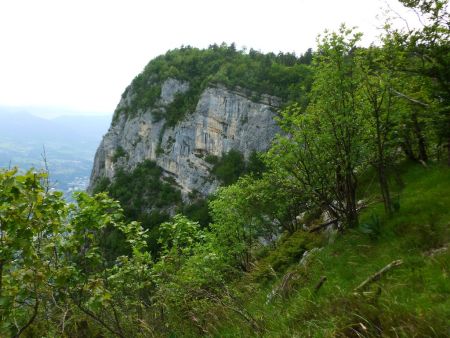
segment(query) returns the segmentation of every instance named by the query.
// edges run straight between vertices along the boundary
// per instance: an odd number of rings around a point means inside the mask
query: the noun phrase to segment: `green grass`
[[[374,204],[361,213],[361,223],[367,222],[376,215],[380,221],[380,236],[371,237],[358,230],[350,230],[327,245],[310,257],[306,264],[299,265],[299,257],[306,247],[299,232],[292,239],[283,241],[276,250],[270,251],[256,262],[255,269],[238,281],[234,287],[243,307],[259,325],[261,331],[257,332],[243,317],[235,313],[223,314],[217,322],[212,314],[210,328],[213,336],[230,337],[264,336],[269,337],[450,337],[450,249],[430,258],[429,253],[450,243],[450,169],[438,166],[426,168],[410,164],[403,169],[402,178],[406,186],[399,192],[400,210],[389,219],[384,215],[382,203]],[[403,260],[403,264],[389,271],[378,280],[370,284],[361,292],[353,291],[361,282],[391,262],[399,259]],[[328,279],[316,293],[315,288],[323,275]],[[280,285],[279,293],[268,302],[268,295]],[[323,235],[322,241],[331,241],[333,237]],[[267,265],[278,267],[272,270]],[[314,242],[319,240],[308,238]]]

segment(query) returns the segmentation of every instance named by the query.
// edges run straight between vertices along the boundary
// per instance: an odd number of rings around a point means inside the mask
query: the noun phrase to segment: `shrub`
[[[243,154],[236,150],[231,149],[227,154],[225,154],[217,161],[212,170],[212,172],[225,186],[233,183],[237,181],[237,180],[245,170],[245,163],[244,159]]]
[[[113,155],[112,160],[113,163],[117,162],[118,159],[122,157],[128,157],[128,155],[125,151],[121,146],[118,146],[115,151]]]

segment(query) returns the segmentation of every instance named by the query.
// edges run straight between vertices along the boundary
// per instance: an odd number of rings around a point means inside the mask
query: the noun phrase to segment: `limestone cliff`
[[[164,118],[159,120],[155,118],[155,113],[161,114],[173,102],[177,95],[181,95],[189,90],[189,82],[170,78],[162,83],[160,97],[156,105],[133,115],[119,114],[104,137],[96,153],[90,183],[90,191],[102,176],[112,179],[119,167],[130,171],[139,163],[147,159],[155,161],[164,171],[164,175],[172,177],[185,197],[189,192],[196,191],[205,196],[215,191],[220,183],[210,175],[211,164],[204,159],[208,155],[220,156],[232,149],[240,151],[246,159],[254,151],[263,151],[268,148],[274,136],[279,130],[274,120],[275,109],[280,105],[280,99],[267,95],[258,95],[258,100],[250,98],[255,96],[242,89],[231,90],[219,85],[207,87],[201,94],[194,111],[186,113],[184,118],[172,127],[167,127]],[[134,94],[131,86],[118,105],[119,110],[125,112]]]

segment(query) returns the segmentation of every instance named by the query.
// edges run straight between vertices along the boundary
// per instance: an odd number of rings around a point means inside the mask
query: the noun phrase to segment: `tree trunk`
[[[383,160],[380,160],[380,163],[377,164],[377,169],[380,188],[383,200],[383,202],[386,214],[391,215],[393,212],[393,208],[392,201],[390,195],[388,180],[387,178],[385,165],[383,164]]]
[[[379,182],[385,210],[386,214],[391,215],[393,210],[392,204],[390,196],[389,187],[386,170],[385,146],[386,134],[382,134],[382,129],[379,110],[375,110],[376,130],[376,137],[377,159],[376,168],[378,175]]]
[[[450,168],[450,136],[449,134],[447,141],[447,153],[448,155],[447,160],[447,164]]]
[[[401,142],[401,147],[407,158],[412,161],[417,162],[418,160],[414,153],[411,143],[411,141],[410,136],[408,131],[406,131],[404,136],[403,137],[403,142]]]
[[[423,135],[422,129],[420,125],[418,119],[417,114],[415,111],[412,115],[412,117],[414,128],[415,135],[417,139],[418,143],[418,152],[419,152],[418,156],[419,161],[427,162],[428,161],[428,157],[426,148],[426,144],[425,139]]]
[[[345,190],[346,198],[346,213],[347,223],[350,228],[358,227],[358,215],[357,211],[356,192],[356,179],[353,173],[350,169],[347,168],[345,178],[346,192]]]
[[[3,277],[3,261],[0,261],[0,298],[2,295],[3,285],[2,281]]]

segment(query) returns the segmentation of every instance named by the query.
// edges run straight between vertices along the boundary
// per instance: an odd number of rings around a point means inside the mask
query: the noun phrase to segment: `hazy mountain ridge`
[[[62,190],[68,195],[71,190],[82,189],[86,186],[91,168],[96,146],[100,141],[102,136],[106,131],[110,122],[110,116],[64,116],[48,119],[36,116],[23,108],[12,109],[0,106],[0,167],[5,168],[17,166],[24,170],[33,167],[39,169],[46,167],[42,158],[46,157],[52,183],[55,188]]]

